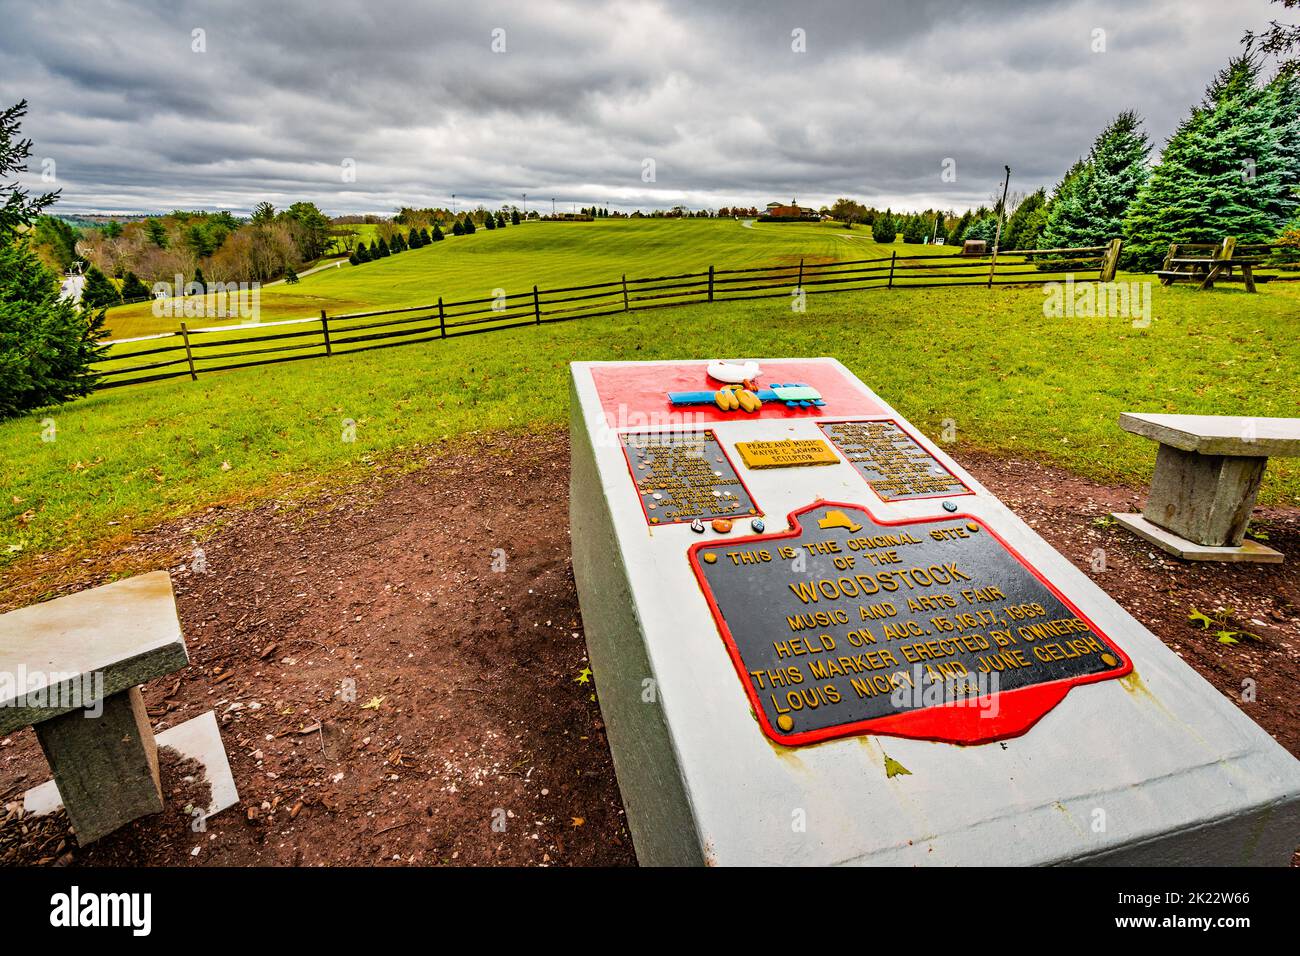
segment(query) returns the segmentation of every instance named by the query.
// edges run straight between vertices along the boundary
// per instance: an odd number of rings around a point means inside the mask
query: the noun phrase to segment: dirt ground
[[[0,801],[9,805],[0,829],[0,863],[223,865],[629,865],[635,863],[587,661],[569,560],[567,435],[488,438],[477,452],[437,452],[405,474],[298,505],[271,504],[239,513],[218,508],[135,537],[123,551],[64,569],[60,592],[103,583],[113,575],[170,568],[192,663],[182,673],[148,684],[144,695],[157,730],[215,709],[242,801],[194,833],[181,807],[190,790],[163,765],[171,812],[137,822],[83,850],[61,816],[21,819],[21,793],[49,777],[32,730],[0,740]],[[1253,525],[1292,560],[1282,565],[1194,565],[1167,558],[1109,522],[1109,511],[1138,509],[1143,490],[1094,484],[1030,461],[958,451],[957,458],[1031,525],[1295,755],[1300,749],[1300,510],[1260,509]],[[0,592],[0,608],[26,604],[41,584],[31,574]],[[1188,619],[1194,608],[1213,619],[1208,629]],[[1256,684],[1253,703],[1242,700],[1246,680]],[[1234,632],[1236,643],[1222,643],[1218,632]]]

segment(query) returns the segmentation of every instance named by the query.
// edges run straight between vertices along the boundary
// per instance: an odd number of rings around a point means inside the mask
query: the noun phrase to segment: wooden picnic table
[[[1196,281],[1198,290],[1212,289],[1216,282],[1243,282],[1247,292],[1253,293],[1257,291],[1257,282],[1267,282],[1272,276],[1255,276],[1253,268],[1266,262],[1265,258],[1257,256],[1235,256],[1235,238],[1227,238],[1214,256],[1177,256],[1177,245],[1172,246],[1169,254],[1155,274],[1166,287],[1180,280]],[[1239,269],[1239,275],[1233,273]]]

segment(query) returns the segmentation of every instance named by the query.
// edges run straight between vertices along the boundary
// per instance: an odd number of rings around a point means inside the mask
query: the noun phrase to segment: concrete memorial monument
[[[827,358],[715,362],[573,363],[571,515],[574,569],[599,698],[638,857],[647,864],[866,864],[1197,863],[1286,864],[1300,839],[1300,764],[842,365]]]

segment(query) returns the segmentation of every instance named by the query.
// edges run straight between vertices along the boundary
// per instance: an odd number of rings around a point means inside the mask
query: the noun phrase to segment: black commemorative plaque
[[[712,430],[630,433],[622,434],[623,449],[649,524],[661,524],[718,518],[734,518],[759,514],[758,508]]]
[[[801,743],[870,730],[872,721],[926,710],[925,722],[954,711],[941,705],[988,700],[1004,692],[1062,681],[1081,683],[1127,673],[1128,659],[983,524],[965,515],[891,524],[878,523],[861,505],[820,503],[795,514],[795,533],[702,543],[691,549],[690,558],[743,684],[765,729],[775,739]],[[976,742],[984,726],[972,721],[955,739]],[[944,738],[942,733],[912,734]]]
[[[882,499],[887,501],[967,494],[970,490],[894,421],[822,422],[821,427],[826,435]]]

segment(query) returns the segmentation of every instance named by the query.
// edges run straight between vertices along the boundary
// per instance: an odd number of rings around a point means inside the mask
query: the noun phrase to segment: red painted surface
[[[717,540],[699,542],[689,549],[688,558],[762,730],[772,740],[786,746],[809,744],[840,737],[865,734],[886,735],[967,745],[985,743],[1022,735],[1063,700],[1073,687],[1125,676],[1134,669],[1130,658],[1041,573],[981,519],[967,514],[946,514],[930,518],[893,521],[878,520],[864,504],[818,501],[789,514],[790,530],[776,535],[759,535],[727,540],[726,546],[755,542],[774,542],[798,537],[802,532],[799,516],[820,508],[830,507],[866,513],[876,525],[900,527],[959,520],[975,522],[993,537],[1102,641],[1121,663],[1108,671],[1062,679],[997,693],[997,714],[989,716],[989,708],[978,705],[989,698],[973,699],[799,733],[786,734],[771,725],[733,637],[709,587],[698,554],[701,549],[720,545]]]
[[[716,390],[723,384],[711,379],[706,373],[707,361],[660,364],[634,363],[626,365],[591,366],[590,370],[609,427],[617,430],[670,426],[684,426],[757,419],[798,419],[834,416],[881,415],[885,410],[837,367],[830,362],[804,361],[761,364],[762,373],[756,384],[761,388],[776,383],[804,383],[816,388],[826,403],[824,407],[790,408],[779,402],[767,402],[756,412],[724,412],[715,405],[673,407],[667,398],[668,392]]]

